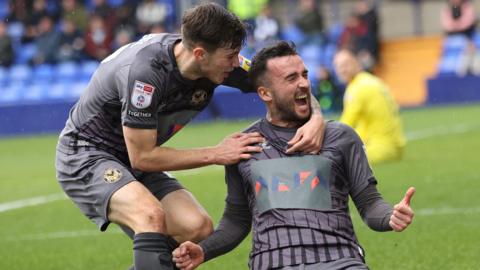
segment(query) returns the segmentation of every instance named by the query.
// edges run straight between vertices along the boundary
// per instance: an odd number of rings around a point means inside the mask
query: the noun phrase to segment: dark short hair
[[[186,11],[182,19],[182,25],[181,29],[182,33],[183,41],[187,48],[191,49],[198,45],[202,46],[208,51],[212,52],[219,48],[225,48],[234,49],[239,48],[245,44],[246,36],[247,36],[246,25],[240,21],[238,17],[218,4],[214,3],[204,3]]]
[[[298,55],[295,46],[293,42],[279,41],[274,44],[270,46],[264,48],[259,51],[253,58],[249,72],[249,77],[255,88],[256,89],[264,83],[265,83],[262,78],[267,68],[267,64],[268,60],[273,58],[294,55]]]

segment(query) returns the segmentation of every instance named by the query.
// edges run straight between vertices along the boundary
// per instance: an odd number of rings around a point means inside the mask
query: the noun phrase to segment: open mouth
[[[303,106],[308,104],[308,96],[305,92],[304,94],[300,94],[295,97],[295,103],[300,106]]]

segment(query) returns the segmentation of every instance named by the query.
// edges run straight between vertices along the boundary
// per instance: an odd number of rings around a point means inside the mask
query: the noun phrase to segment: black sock
[[[134,242],[133,246],[134,252],[134,262],[135,270],[174,270],[171,253],[173,251],[169,248],[168,241],[169,241],[168,236],[160,233],[139,233],[134,236]]]

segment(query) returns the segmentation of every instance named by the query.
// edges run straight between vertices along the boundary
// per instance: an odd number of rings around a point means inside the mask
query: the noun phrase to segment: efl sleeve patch
[[[139,109],[144,109],[149,107],[152,101],[152,97],[155,90],[155,87],[149,84],[136,80],[135,80],[131,97],[131,104],[135,107]]]

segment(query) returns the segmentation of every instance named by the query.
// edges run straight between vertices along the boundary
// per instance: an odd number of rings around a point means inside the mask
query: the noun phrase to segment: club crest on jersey
[[[190,100],[191,105],[196,106],[198,106],[202,104],[206,101],[207,97],[207,93],[206,91],[201,89],[196,89],[192,96],[191,102]]]
[[[109,168],[105,170],[104,175],[104,181],[108,183],[114,183],[118,181],[121,178],[122,174],[120,170],[115,168]]]
[[[151,105],[152,97],[155,89],[152,85],[136,80],[133,87],[133,92],[131,98],[131,102],[133,106],[139,109],[144,109]]]

